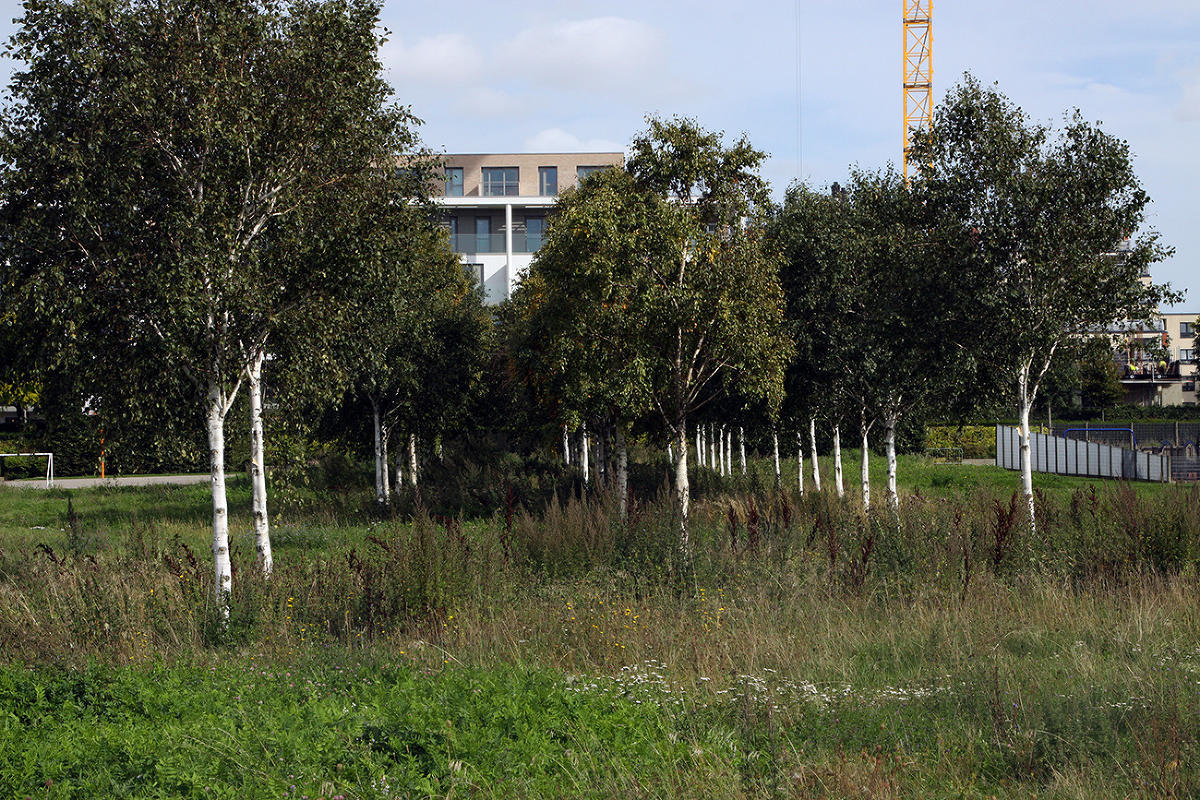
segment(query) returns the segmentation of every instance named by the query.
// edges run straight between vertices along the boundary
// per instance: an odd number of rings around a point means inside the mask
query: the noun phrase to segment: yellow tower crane
[[[902,0],[904,12],[903,20],[904,36],[903,103],[903,177],[908,180],[911,129],[916,128],[930,128],[932,123],[932,31],[931,22],[932,0]]]

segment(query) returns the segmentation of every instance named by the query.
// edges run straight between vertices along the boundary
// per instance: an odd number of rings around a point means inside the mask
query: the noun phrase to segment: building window
[[[527,217],[525,221],[526,231],[526,248],[527,252],[535,252],[542,246],[546,223],[545,217]]]
[[[517,196],[519,192],[518,185],[518,167],[483,167],[482,172],[482,195],[487,196]]]
[[[463,168],[459,167],[447,167],[445,170],[445,196],[450,197],[462,197],[464,183]]]
[[[490,217],[477,217],[475,227],[475,253],[487,253],[492,252],[490,248],[491,244],[491,221]]]
[[[1180,338],[1194,338],[1195,334],[1195,322],[1181,322],[1180,331]]]
[[[577,181],[581,182],[586,178],[594,173],[610,168],[608,166],[601,165],[597,166],[577,166]]]
[[[1196,349],[1192,348],[1186,349],[1181,348],[1179,351],[1179,361],[1187,363],[1191,363],[1196,361]]]
[[[483,287],[484,283],[484,265],[480,263],[465,263],[462,266],[468,278],[475,287]]]
[[[551,166],[539,167],[539,196],[554,196],[558,194],[557,167]]]

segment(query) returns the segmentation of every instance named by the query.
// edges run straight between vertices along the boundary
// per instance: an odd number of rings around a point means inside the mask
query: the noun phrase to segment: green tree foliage
[[[515,301],[527,323],[523,345],[532,353],[529,371],[562,399],[564,415],[607,410],[623,422],[649,412],[674,444],[677,506],[681,523],[681,543],[687,551],[687,420],[733,385],[742,396],[765,399],[775,409],[782,396],[782,373],[791,345],[783,328],[777,268],[765,247],[761,223],[766,199],[765,185],[755,173],[764,156],[743,138],[731,146],[689,120],[650,120],[648,130],[634,139],[626,170],[601,174],[561,200],[562,213],[552,221],[545,243]]]
[[[968,76],[937,108],[931,130],[915,133],[911,160],[918,165],[918,180],[932,208],[960,228],[954,268],[971,281],[976,301],[961,334],[976,343],[1008,384],[1015,386],[1023,438],[1024,488],[1032,520],[1033,496],[1028,454],[1028,414],[1057,350],[1071,337],[1122,319],[1145,319],[1170,293],[1162,287],[1143,286],[1138,277],[1167,252],[1154,232],[1141,232],[1148,198],[1133,170],[1128,145],[1083,120],[1077,111],[1059,131],[1032,121],[1005,96]],[[1116,252],[1125,239],[1129,247]]]
[[[278,252],[277,226],[286,216],[303,215],[327,191],[368,173],[412,143],[411,114],[390,104],[377,55],[379,5],[369,0],[216,0],[210,3],[40,0],[28,3],[11,51],[27,67],[14,76],[2,134],[4,222],[11,255],[5,267],[5,303],[17,303],[44,339],[27,354],[69,366],[87,390],[102,396],[115,364],[138,364],[143,376],[153,369],[187,376],[204,407],[213,477],[213,550],[218,572],[217,591],[225,597],[230,581],[224,489],[224,421],[251,365],[261,361],[282,317],[330,303],[342,286],[337,276]]]
[[[404,172],[381,171],[358,205],[363,213],[343,218],[338,234],[335,259],[354,313],[339,319],[339,326],[318,349],[327,354],[329,375],[338,375],[334,385],[347,394],[342,405],[344,415],[358,413],[355,402],[365,403],[375,431],[376,490],[379,503],[387,501],[391,486],[387,453],[395,432],[432,441],[461,420],[475,394],[492,351],[492,321],[478,288],[474,287],[451,249],[429,203],[420,202],[417,187],[429,173],[425,164],[411,163]],[[354,421],[346,419],[341,427],[355,429]],[[417,478],[410,459],[410,482]]]

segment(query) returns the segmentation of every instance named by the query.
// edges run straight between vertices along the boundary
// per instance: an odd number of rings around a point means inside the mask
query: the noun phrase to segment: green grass
[[[315,496],[274,516],[276,573],[268,583],[255,576],[245,481],[230,482],[235,573],[232,617],[226,627],[215,619],[207,543],[207,486],[173,486],[48,492],[0,489],[0,797],[462,797],[1188,797],[1200,795],[1200,502],[1195,488],[1076,482],[1042,475],[1041,525],[1035,536],[1007,512],[1015,477],[995,468],[933,465],[914,458],[901,461],[906,497],[898,519],[884,513],[868,518],[832,498],[707,488],[693,515],[694,569],[681,569],[667,507],[642,502],[624,527],[604,500],[471,520],[376,519],[357,495],[334,507]],[[882,477],[873,487],[883,512]]]

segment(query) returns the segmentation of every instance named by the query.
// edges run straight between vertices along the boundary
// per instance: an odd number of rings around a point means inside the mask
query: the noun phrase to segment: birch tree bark
[[[415,433],[410,433],[408,437],[408,473],[410,485],[415,489],[418,485],[418,470],[419,468],[417,450],[417,437]]]
[[[371,400],[372,408],[374,439],[375,487],[377,506],[382,507],[385,503],[384,480],[383,472],[387,468],[384,460],[382,446],[382,423],[380,409],[376,400],[373,396]]]
[[[782,485],[778,435],[777,430],[773,429],[772,434],[775,484],[777,488]]]
[[[589,442],[587,427],[586,423],[582,423],[580,431],[581,451],[581,463],[583,475],[583,484],[585,489],[590,488],[590,465]]]
[[[679,519],[680,549],[685,561],[690,557],[690,542],[687,524],[689,508],[690,489],[688,474],[686,422],[686,418],[677,423],[675,431],[677,455],[674,466],[675,478],[675,493],[676,509]]]
[[[815,417],[809,417],[810,458],[812,463],[812,474],[815,491],[820,492],[821,488],[820,472],[817,451],[815,433]]]
[[[740,463],[742,476],[747,475],[747,466],[745,445],[744,426],[739,426],[738,430],[739,438]]]
[[[804,477],[804,446],[803,435],[801,431],[797,429],[796,436],[798,472],[798,488],[800,493],[803,494],[805,490]]]
[[[390,505],[391,480],[388,457],[389,453],[390,429],[385,426],[382,431],[380,460],[376,470],[381,474],[382,480],[383,502],[384,507]],[[399,475],[397,475],[396,486],[398,492],[401,486]]]
[[[870,510],[870,505],[869,446],[869,432],[875,421],[867,419],[867,409],[864,398],[860,411],[861,455],[861,487],[864,510]]]
[[[226,397],[219,383],[215,380],[209,382],[208,393],[207,433],[210,461],[210,474],[213,515],[213,532],[212,547],[215,569],[215,590],[217,611],[225,621],[229,619],[229,600],[232,589],[232,573],[228,534],[228,506],[226,493],[224,423],[232,399]]]
[[[569,435],[567,427],[564,423],[561,427],[561,433],[562,453],[564,466],[571,466]]]
[[[832,438],[835,486],[838,497],[840,498],[844,497],[843,470],[840,435],[840,424],[835,422],[832,432]]]
[[[727,477],[732,475],[732,433],[729,426],[722,426],[724,437],[723,451],[724,459],[724,473]]]
[[[617,425],[614,431],[616,485],[615,489],[618,497],[619,512],[622,520],[626,520],[628,516],[628,456],[626,439],[621,426]]]
[[[269,527],[264,457],[264,443],[262,413],[262,370],[266,351],[261,349],[253,356],[247,371],[247,388],[249,396],[251,425],[250,464],[252,492],[253,523],[258,564],[264,576],[270,577],[273,567]]]
[[[895,437],[898,414],[895,409],[889,409],[885,415],[885,443],[887,463],[887,501],[893,512],[898,513],[899,505],[896,475],[897,463],[895,441]]]
[[[718,441],[717,455],[718,463],[718,472],[722,477],[726,477],[726,454],[725,431],[725,425],[719,425],[716,430]]]
[[[398,494],[403,487],[404,475],[404,462],[407,458],[407,454],[404,447],[398,447],[396,453],[394,467],[395,484]],[[385,462],[385,473],[386,471],[386,462],[388,454],[388,447],[387,440],[385,440],[384,450]]]

